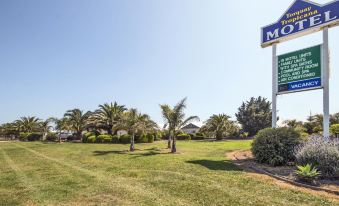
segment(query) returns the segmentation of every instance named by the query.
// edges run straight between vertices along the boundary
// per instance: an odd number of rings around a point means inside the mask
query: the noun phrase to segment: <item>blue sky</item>
[[[99,104],[115,101],[128,107],[135,107],[148,114],[157,122],[162,123],[159,104],[166,103],[173,105],[183,97],[188,97],[187,115],[197,115],[203,120],[216,113],[226,113],[233,117],[241,103],[253,96],[263,96],[271,100],[271,48],[260,48],[260,27],[273,23],[279,18],[292,2],[291,0],[274,1],[270,0],[244,1],[214,0],[50,0],[0,0],[0,123],[12,121],[22,116],[37,116],[43,119],[52,116],[61,117],[66,110],[76,108],[87,110],[95,110]],[[294,118],[302,120],[310,113],[322,113],[322,90],[278,96],[278,114],[281,119]],[[331,69],[330,92],[330,113],[339,112],[339,96],[337,90],[339,86],[339,46],[338,41],[339,27],[330,29]],[[322,41],[321,32],[278,45],[278,54],[318,44]],[[329,1],[319,0],[318,3],[324,3]]]

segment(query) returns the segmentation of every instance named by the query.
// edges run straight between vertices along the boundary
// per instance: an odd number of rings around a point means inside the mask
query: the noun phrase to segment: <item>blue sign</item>
[[[321,78],[313,78],[315,79],[311,79],[294,82],[289,83],[285,85],[279,85],[278,91],[281,93],[282,92],[292,91],[301,90],[305,90],[321,88],[322,84],[321,83]]]
[[[327,26],[334,26],[339,25],[339,0],[336,0],[324,5],[322,5],[306,0],[295,0],[295,1],[279,20],[276,23],[263,27],[261,31],[261,46],[264,47],[270,46],[271,44],[276,43],[299,37],[300,36],[319,31],[322,27]]]

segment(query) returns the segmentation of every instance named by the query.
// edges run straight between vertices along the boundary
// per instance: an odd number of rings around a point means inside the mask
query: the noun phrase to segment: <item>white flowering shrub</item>
[[[295,152],[296,162],[301,165],[310,164],[317,167],[323,177],[328,177],[332,178],[335,177],[339,177],[339,143],[338,139],[325,139],[321,137],[311,137],[308,141],[298,146]]]

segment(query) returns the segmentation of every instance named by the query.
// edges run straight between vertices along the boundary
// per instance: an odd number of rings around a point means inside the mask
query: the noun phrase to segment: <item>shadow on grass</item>
[[[211,170],[215,170],[230,171],[243,171],[240,169],[230,161],[226,160],[217,160],[219,161],[213,160],[191,160],[189,161],[185,161],[188,163],[200,165],[205,167]]]
[[[150,148],[142,150],[136,148],[134,152],[130,152],[129,150],[117,151],[95,151],[93,152],[95,156],[109,155],[112,154],[120,154],[118,155],[124,154],[134,156],[135,158],[142,157],[152,156],[164,154],[168,154],[166,153],[162,153],[160,148],[154,147],[155,148]],[[148,152],[143,152],[143,151],[147,151]]]

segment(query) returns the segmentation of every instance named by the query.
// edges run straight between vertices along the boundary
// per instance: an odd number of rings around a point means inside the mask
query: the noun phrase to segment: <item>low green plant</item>
[[[58,139],[58,135],[55,133],[48,133],[46,136],[46,141],[57,141]]]
[[[147,134],[147,142],[149,143],[153,143],[155,138],[155,135],[151,134]]]
[[[117,144],[115,143],[119,143],[119,136],[118,135],[114,135],[112,138],[111,142]]]
[[[205,139],[205,138],[204,134],[198,132],[197,134],[196,132],[195,136],[194,134],[192,138],[194,140],[201,140]]]
[[[96,141],[96,136],[95,135],[93,135],[89,137],[88,136],[87,143],[95,143]]]
[[[310,164],[305,164],[307,165],[303,166],[298,165],[297,168],[299,169],[295,170],[295,172],[296,175],[298,180],[303,181],[309,183],[313,183],[315,179],[317,179],[321,172],[318,171],[316,167],[314,167]]]
[[[112,136],[107,134],[105,134],[97,136],[96,141],[98,143],[111,143],[112,141]]]
[[[249,133],[248,132],[244,132],[239,135],[241,139],[246,139],[248,137]]]
[[[123,134],[125,135],[120,136],[119,142],[123,144],[127,144],[131,143],[131,135],[127,134]]]
[[[333,124],[332,126],[331,124],[330,130],[333,135],[338,138],[339,138],[339,124]]]
[[[191,140],[191,136],[190,135],[185,133],[182,133],[177,135],[177,140]]]

